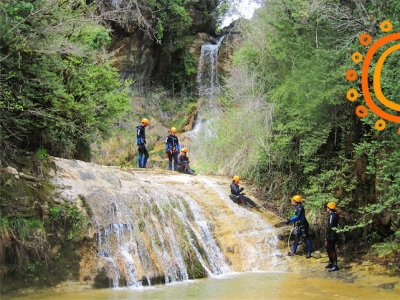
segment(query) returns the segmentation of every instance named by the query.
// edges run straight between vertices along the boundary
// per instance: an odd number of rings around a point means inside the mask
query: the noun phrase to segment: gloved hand
[[[289,220],[288,218],[285,223],[287,225],[289,225],[291,222],[290,218]]]
[[[145,149],[145,145],[144,144],[140,144],[139,146],[138,144],[138,151],[143,151]]]
[[[145,144],[146,144],[146,139],[142,139],[142,143]]]
[[[239,190],[239,192],[242,192],[244,189],[242,186]]]

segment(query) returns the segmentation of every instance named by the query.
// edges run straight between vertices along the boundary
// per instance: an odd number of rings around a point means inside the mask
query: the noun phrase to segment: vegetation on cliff
[[[289,197],[295,193],[304,194],[307,211],[312,211],[310,218],[317,236],[316,246],[322,246],[324,232],[324,210],[327,202],[335,200],[342,211],[341,231],[353,230],[343,236],[347,243],[372,243],[380,241],[399,243],[400,233],[398,192],[400,184],[400,137],[396,124],[388,121],[384,130],[376,130],[375,123],[379,118],[370,111],[367,117],[360,118],[355,114],[356,107],[364,102],[361,93],[355,102],[347,101],[346,94],[351,87],[361,91],[361,65],[352,61],[352,54],[357,51],[364,55],[369,48],[360,45],[359,38],[362,33],[369,33],[374,41],[386,35],[400,30],[399,20],[400,4],[395,2],[353,0],[349,1],[266,0],[264,7],[258,10],[252,21],[241,29],[243,33],[243,46],[235,55],[235,65],[224,96],[219,99],[224,112],[212,123],[213,135],[203,136],[207,149],[199,147],[198,152],[208,154],[201,157],[204,162],[203,167],[206,171],[241,174],[259,184],[263,190],[262,197],[282,215],[290,215]],[[399,53],[392,52],[386,59],[381,76],[383,94],[393,100],[399,97]],[[344,75],[348,69],[355,69],[359,75],[357,80],[349,82]],[[394,28],[390,33],[382,31],[380,24],[388,19]],[[388,47],[377,50],[377,58]]]

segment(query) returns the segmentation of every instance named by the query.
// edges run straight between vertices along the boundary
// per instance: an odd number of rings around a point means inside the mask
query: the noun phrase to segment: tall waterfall
[[[87,230],[93,233],[94,246],[91,254],[87,254],[82,258],[81,277],[91,278],[94,285],[117,287],[122,286],[137,286],[176,282],[195,278],[210,277],[234,271],[265,270],[275,270],[280,268],[278,257],[277,238],[272,227],[256,214],[241,208],[229,200],[228,194],[229,180],[209,177],[199,175],[195,177],[182,174],[163,173],[165,170],[147,172],[135,170],[125,172],[116,168],[56,158],[55,163],[57,167],[54,181],[60,188],[59,202],[66,202],[79,207],[89,207],[93,225]]]
[[[215,43],[208,42],[202,45],[201,52],[197,74],[198,96],[208,98],[210,106],[213,106],[213,100],[217,97],[219,88],[218,87],[218,58],[219,48],[225,36],[223,36]]]

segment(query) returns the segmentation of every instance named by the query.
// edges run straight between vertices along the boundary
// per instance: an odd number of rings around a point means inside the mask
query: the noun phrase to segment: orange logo
[[[368,74],[370,64],[373,56],[379,48],[388,43],[395,40],[400,40],[400,32],[396,33],[390,34],[378,40],[372,44],[366,53],[362,67],[361,82],[364,98],[369,109],[380,118],[375,123],[375,128],[380,131],[386,128],[386,120],[391,122],[400,123],[400,116],[397,116],[384,111],[376,105],[372,99],[369,89]],[[389,100],[383,95],[380,82],[382,69],[384,62],[388,55],[395,51],[400,49],[400,44],[396,44],[384,51],[384,52],[379,58],[376,64],[373,76],[373,86],[376,98],[386,107],[395,111],[400,111],[400,105],[394,102]],[[372,40],[370,34],[361,34],[359,40],[361,45],[366,46],[370,44]],[[362,105],[356,107],[356,114],[360,117],[364,117],[368,115],[368,109]],[[350,89],[347,93],[347,99],[354,102],[358,97],[358,93],[356,89]],[[388,21],[383,21],[380,26],[381,30],[384,32],[390,32],[392,29],[392,24]],[[352,81],[358,78],[355,69],[351,69],[346,72],[347,80]],[[353,62],[358,63],[362,61],[362,54],[356,51],[352,56]],[[397,132],[400,134],[400,127]]]

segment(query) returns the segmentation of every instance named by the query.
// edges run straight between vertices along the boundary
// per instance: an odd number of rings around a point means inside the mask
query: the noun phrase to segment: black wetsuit
[[[336,229],[338,225],[339,220],[339,216],[337,212],[335,210],[331,210],[328,221],[328,225],[327,227],[325,239],[326,243],[326,248],[329,259],[329,265],[333,266],[337,266],[336,244],[338,240],[338,235],[334,229]]]
[[[230,186],[231,191],[231,195],[235,196],[234,197],[230,197],[234,202],[239,204],[242,203],[247,207],[248,207],[248,203],[249,204],[256,208],[258,207],[256,203],[249,198],[241,194],[240,194],[243,190],[243,188],[239,188],[239,185],[236,185],[234,181],[233,180]],[[237,202],[234,200],[237,199]]]
[[[188,156],[184,154],[180,154],[178,157],[178,165],[177,170],[180,172],[189,174],[193,174],[196,172],[190,168],[189,164],[189,160]]]
[[[166,151],[168,155],[169,163],[168,161],[168,166],[169,170],[175,170],[176,172],[178,165],[178,156],[180,149],[179,140],[178,142],[178,137],[175,135],[170,134],[166,139]],[[172,158],[174,161],[174,165],[172,168]]]

